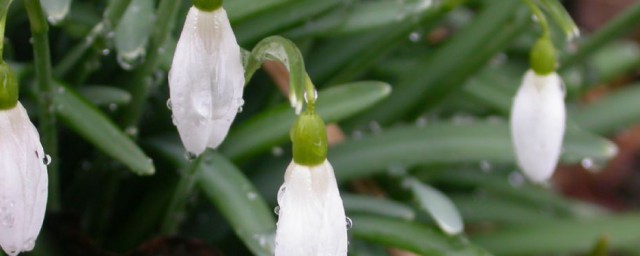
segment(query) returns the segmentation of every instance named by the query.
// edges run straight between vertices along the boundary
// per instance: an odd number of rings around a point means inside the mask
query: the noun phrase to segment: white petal
[[[182,33],[177,45],[169,75],[170,95],[174,120],[186,149],[190,152],[200,154],[208,145],[215,148],[222,142],[239,108],[243,103],[242,98],[244,82],[244,72],[240,50],[232,30],[225,10],[221,8],[212,12],[203,12],[192,6],[187,16]]]
[[[0,110],[0,169],[0,227],[0,245],[7,254],[14,255],[22,251],[28,251],[32,250],[42,225],[46,208],[48,176],[46,170],[46,165],[42,162],[45,155],[36,129],[30,121],[26,112],[19,102],[16,107],[10,110]]]
[[[348,243],[345,213],[335,178],[332,166],[326,161],[320,165],[312,167],[301,166],[292,162],[287,169],[284,182],[285,190],[279,194],[278,201],[280,209],[276,235],[276,256],[294,256],[298,255],[319,256],[342,256],[347,255],[347,247]]]
[[[514,147],[519,166],[532,181],[542,182],[550,178],[554,171],[560,155],[565,127],[565,115],[564,94],[560,77],[554,73],[544,76],[539,76],[530,70],[526,74],[514,100],[511,113],[511,130]]]

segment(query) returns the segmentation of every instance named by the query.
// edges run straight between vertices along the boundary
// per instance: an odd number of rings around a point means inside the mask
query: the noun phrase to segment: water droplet
[[[57,93],[60,94],[64,93],[66,90],[64,87],[60,86],[57,88]]]
[[[33,44],[34,40],[33,37],[30,37],[29,39],[29,43],[32,44]]]
[[[172,110],[172,103],[170,98],[166,101],[166,105],[169,110]]]
[[[108,105],[108,109],[112,112],[116,111],[118,109],[118,105],[114,103],[111,103]]]
[[[364,133],[362,131],[358,130],[354,130],[352,133],[352,137],[356,140],[362,139],[364,137]]]
[[[514,187],[518,187],[522,186],[525,182],[525,178],[520,172],[514,171],[515,172],[511,172],[508,177],[509,183],[510,185]]]
[[[369,124],[369,128],[373,134],[378,134],[382,132],[382,128],[378,122],[376,121],[371,121]]]
[[[271,152],[273,156],[278,157],[282,156],[284,152],[283,148],[281,147],[279,147],[275,146],[277,147],[272,147]]]
[[[486,173],[491,172],[492,168],[492,167],[491,163],[487,160],[481,160],[479,164],[482,171]]]
[[[110,49],[106,48],[102,50],[101,53],[103,56],[108,56],[110,53]]]
[[[279,189],[277,196],[277,198],[278,204],[282,205],[283,203],[283,198],[285,194],[286,190],[286,185],[283,184]]]
[[[274,209],[274,213],[277,215],[279,215],[280,207],[281,206],[276,206]]]
[[[137,136],[138,132],[138,128],[133,126],[132,126],[125,128],[125,133],[128,135],[134,137],[132,136]]]
[[[257,194],[254,192],[251,192],[247,193],[247,198],[251,201],[255,200],[257,198]]]
[[[397,164],[393,164],[389,165],[388,170],[388,174],[391,176],[395,177],[399,177],[403,176],[407,174],[407,171],[405,167],[401,164],[395,163]]]
[[[345,218],[346,224],[346,229],[348,230],[352,228],[353,227],[353,223],[351,219],[348,217]]]
[[[14,214],[6,213],[1,217],[0,224],[5,227],[8,228],[12,228],[14,224],[15,220],[15,217],[12,215]]]
[[[190,161],[195,160],[197,157],[198,156],[194,153],[187,151],[186,150],[185,157],[186,159]]]
[[[421,37],[420,33],[416,32],[412,32],[409,36],[409,40],[412,42],[416,42],[420,41]]]
[[[44,158],[43,159],[42,158],[43,164],[48,165],[52,162],[51,156],[47,154],[46,154]]]
[[[420,117],[416,119],[415,124],[417,127],[421,128],[426,126],[428,122],[428,119],[425,117]]]
[[[314,89],[313,94],[313,101],[317,100],[318,96],[317,90]],[[304,98],[305,102],[309,103],[309,98],[306,91],[304,93]]]
[[[25,251],[31,251],[35,246],[35,239],[31,238],[29,239],[28,239],[24,242],[23,249]]]
[[[237,109],[237,113],[242,113],[243,111],[243,106],[239,106]]]
[[[593,173],[600,171],[602,168],[602,166],[597,163],[594,159],[590,158],[585,158],[581,160],[581,166],[586,170]]]

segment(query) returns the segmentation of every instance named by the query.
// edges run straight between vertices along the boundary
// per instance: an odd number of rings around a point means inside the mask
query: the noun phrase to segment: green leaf
[[[640,84],[633,84],[612,93],[593,103],[588,105],[574,113],[573,118],[580,126],[588,130],[602,134],[612,134],[632,124],[640,122],[640,102],[637,100],[640,99]]]
[[[415,219],[416,214],[412,208],[392,200],[381,198],[376,198],[368,196],[348,194],[342,193],[341,195],[346,212],[350,214],[353,213],[358,213],[373,214],[391,218],[395,218],[410,221]]]
[[[583,44],[579,45],[578,51],[573,54],[568,56],[561,64],[560,71],[565,71],[572,66],[581,63],[595,52],[605,45],[618,38],[624,34],[637,27],[637,25],[640,21],[640,3],[636,3],[610,21],[602,28],[597,31]]]
[[[476,73],[493,56],[507,47],[516,36],[523,32],[530,19],[529,13],[519,1],[511,1],[501,2],[491,1],[485,9],[466,27],[455,35],[452,39],[417,65],[409,68],[406,74],[395,87],[393,92],[388,99],[379,104],[367,114],[351,122],[356,125],[375,120],[381,123],[386,124],[408,115],[415,115],[412,110],[432,108],[443,101],[451,94],[457,91],[469,77]]]
[[[318,14],[322,13],[343,2],[342,0],[325,0],[321,1],[315,0],[300,0],[296,1],[291,1],[290,4],[283,5],[268,12],[261,13],[241,22],[234,24],[234,29],[238,41],[241,45],[250,44],[257,41],[266,36],[276,34],[280,31],[290,28],[295,25],[303,22]]]
[[[412,0],[399,2],[394,0],[386,0],[382,1],[356,2],[350,7],[352,11],[347,17],[340,27],[330,32],[333,34],[349,34],[374,29],[393,24],[401,24],[420,17],[424,12],[438,4],[431,1],[422,1]]]
[[[379,61],[381,57],[386,55],[394,49],[406,42],[406,38],[419,27],[426,30],[433,26],[447,13],[458,5],[462,1],[454,0],[450,0],[439,4],[435,7],[426,9],[418,15],[411,15],[412,18],[404,22],[387,26],[378,30],[363,34],[357,34],[335,38],[322,45],[310,53],[308,60],[309,65],[308,69],[313,78],[322,81],[329,80],[328,84],[336,84],[350,81]],[[379,3],[377,2],[365,2],[369,4]],[[348,31],[343,31],[347,34]],[[359,12],[357,8],[355,11]]]
[[[262,0],[258,1],[254,0],[237,0],[233,1],[228,1],[224,2],[224,7],[228,14],[230,20],[233,24],[243,21],[260,13],[266,12],[273,11],[274,8],[278,8],[297,0]]]
[[[462,237],[449,237],[422,224],[380,217],[364,216],[352,216],[353,224],[353,228],[349,231],[355,238],[384,245],[390,247],[402,249],[423,255],[445,255],[449,256],[466,255],[492,255],[483,249],[469,243]]]
[[[233,160],[244,159],[265,151],[274,146],[288,141],[290,128],[294,121],[296,116],[288,110],[288,106],[280,105],[258,114],[237,127],[233,127],[225,142],[220,149],[223,154]],[[366,109],[386,96],[390,93],[390,87],[387,83],[368,81],[370,82],[359,82],[333,87],[320,92],[316,106],[317,113],[327,122],[335,122],[351,116]]]
[[[115,104],[116,106],[121,105],[127,104],[131,101],[131,97],[130,93],[124,90],[111,86],[92,85],[78,88],[78,93],[83,97],[93,104],[99,106],[108,106],[111,108],[111,104]]]
[[[131,70],[142,62],[146,54],[146,49],[147,43],[152,32],[155,20],[154,7],[154,0],[132,0],[128,7],[115,31],[115,44],[117,51],[117,59],[121,67],[127,70]]]
[[[508,124],[477,123],[466,125],[457,125],[449,123],[437,123],[423,128],[419,127],[408,127],[394,128],[376,135],[357,140],[348,141],[333,148],[329,152],[328,157],[336,170],[346,170],[336,173],[338,180],[343,181],[379,173],[394,165],[409,167],[418,165],[441,163],[477,162],[484,160],[501,163],[514,163],[515,159]],[[586,132],[575,129],[568,129],[564,141],[564,152],[562,158],[565,163],[576,163],[585,158],[590,158],[597,161],[605,161],[614,156],[617,150],[616,146],[609,141]]]
[[[245,177],[243,173],[223,156],[207,151],[205,158],[198,171],[198,183],[205,195],[216,207],[229,222],[235,232],[255,255],[271,256],[274,252],[274,237],[276,225],[273,216],[273,211],[270,210],[264,200],[256,190],[250,181]]]
[[[45,1],[40,1],[43,9],[47,16],[48,21],[52,24],[56,25],[63,21],[69,12],[72,0],[43,0]]]
[[[53,100],[56,108],[56,112],[64,123],[89,142],[106,154],[125,165],[133,172],[139,175],[149,175],[154,174],[155,170],[152,159],[145,155],[145,154],[132,139],[125,134],[107,117],[70,88],[59,84],[56,89],[57,93]]]
[[[598,79],[594,84],[599,84],[608,83],[617,79],[626,74],[629,74],[635,71],[640,65],[640,47],[635,41],[626,41],[620,40],[602,47],[599,51],[595,52],[592,58],[594,68],[597,73]]]
[[[463,232],[464,226],[461,216],[458,210],[451,200],[442,192],[430,186],[419,181],[418,179],[412,177],[410,178],[405,178],[402,184],[408,187],[412,192],[420,208],[432,217],[441,230],[450,235],[454,235]]]
[[[567,220],[546,220],[530,223],[524,225],[475,236],[472,240],[499,255],[518,255],[522,254],[533,255],[548,255],[560,253],[569,253],[588,252],[601,236],[606,235],[609,239],[609,245],[614,248],[624,246],[637,245],[640,241],[638,230],[640,226],[640,216],[637,212],[623,215]]]

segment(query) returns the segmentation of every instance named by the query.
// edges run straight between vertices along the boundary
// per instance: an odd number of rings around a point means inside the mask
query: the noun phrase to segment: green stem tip
[[[1,60],[0,65],[0,110],[4,110],[11,109],[17,105],[18,99],[19,88],[17,79],[15,73],[7,63]]]
[[[323,163],[326,158],[328,145],[325,124],[321,117],[311,110],[307,110],[300,115],[291,128],[290,135],[292,141],[293,153],[293,161],[298,164],[308,166],[315,166]]]
[[[193,5],[197,8],[202,11],[210,12],[216,10],[222,6],[222,0],[193,0]]]
[[[551,73],[555,71],[557,66],[556,53],[554,46],[549,37],[543,36],[536,42],[532,49],[530,53],[530,63],[531,67],[537,74],[542,75],[546,75]]]

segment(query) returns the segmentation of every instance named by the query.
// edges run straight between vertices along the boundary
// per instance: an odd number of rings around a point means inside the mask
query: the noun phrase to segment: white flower
[[[179,40],[176,48],[169,76],[170,97],[174,123],[177,127],[182,141],[187,151],[196,154],[202,153],[206,147],[215,148],[220,145],[228,133],[230,126],[243,102],[242,98],[244,82],[244,70],[241,58],[241,53],[228,19],[226,12],[222,7],[210,12],[202,11],[195,7],[191,7],[188,14]]]
[[[319,165],[310,167],[297,164],[292,161],[286,171],[284,184],[278,195],[279,215],[277,226],[275,256],[342,256],[347,255],[347,247],[348,243],[346,221],[342,200],[339,193],[333,169],[329,162],[326,160]]]
[[[0,245],[5,252],[10,255],[16,255],[21,252],[32,250],[42,225],[45,213],[48,191],[48,183],[47,168],[42,159],[47,159],[40,141],[38,133],[19,101],[16,106],[10,109],[0,111]]]
[[[518,164],[528,178],[536,182],[542,182],[550,178],[554,171],[560,155],[565,127],[565,112],[564,95],[561,78],[554,72],[547,75],[539,75],[530,69],[525,75],[521,86],[514,99],[511,114],[511,132]]]

